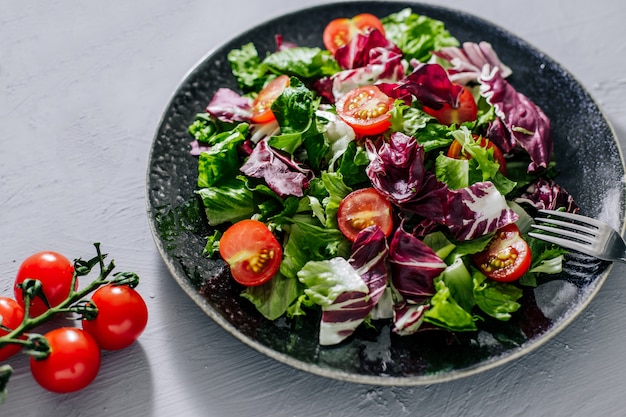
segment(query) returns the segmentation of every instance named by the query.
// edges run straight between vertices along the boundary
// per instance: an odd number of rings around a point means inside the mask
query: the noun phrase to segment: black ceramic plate
[[[317,340],[317,319],[299,322],[297,331],[286,321],[271,322],[264,319],[239,295],[240,289],[233,285],[223,262],[204,259],[201,252],[211,231],[206,224],[195,190],[197,162],[189,153],[191,139],[186,130],[196,113],[202,111],[218,87],[237,88],[226,59],[228,51],[253,41],[260,53],[274,50],[275,34],[282,34],[285,40],[305,46],[321,46],[323,28],[331,19],[369,12],[382,17],[410,6],[416,13],[442,20],[453,35],[462,41],[489,41],[504,63],[514,69],[509,81],[541,107],[552,121],[557,163],[561,170],[559,181],[576,199],[583,213],[608,221],[623,230],[624,164],[613,130],[591,97],[575,79],[549,57],[502,29],[477,17],[449,9],[407,2],[352,2],[325,5],[283,16],[257,26],[210,53],[187,75],[164,112],[152,146],[147,175],[147,199],[148,215],[157,246],[173,277],[206,314],[243,342],[269,356],[299,369],[342,380],[383,385],[418,385],[444,381],[476,373],[518,358],[548,340],[572,321],[592,299],[606,278],[610,265],[577,259],[568,261],[567,271],[524,294],[522,309],[507,323],[486,322],[480,332],[460,335],[455,340],[431,334],[406,337],[392,337],[387,325],[357,333],[347,342],[335,347],[319,347]]]

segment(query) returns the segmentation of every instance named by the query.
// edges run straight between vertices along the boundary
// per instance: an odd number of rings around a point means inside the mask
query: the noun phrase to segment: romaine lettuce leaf
[[[221,186],[204,187],[196,191],[202,200],[204,206],[207,219],[209,225],[214,226],[229,222],[234,222],[251,217],[255,212],[255,207],[253,199],[253,193],[248,189],[243,181],[236,178],[222,184]]]

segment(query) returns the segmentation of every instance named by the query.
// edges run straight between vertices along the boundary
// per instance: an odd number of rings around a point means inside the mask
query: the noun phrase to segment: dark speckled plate
[[[302,370],[342,380],[383,385],[418,385],[444,381],[476,373],[518,358],[551,338],[576,318],[595,295],[607,276],[609,265],[580,258],[569,260],[566,271],[525,294],[522,308],[509,323],[485,322],[480,332],[460,335],[454,339],[435,334],[401,337],[391,335],[387,324],[381,323],[378,328],[358,331],[348,342],[335,347],[319,347],[317,340],[317,321],[315,317],[293,323],[284,320],[266,321],[239,295],[240,289],[233,285],[223,262],[204,259],[201,253],[210,230],[203,219],[203,212],[195,194],[197,161],[189,153],[191,139],[186,130],[196,113],[203,110],[218,87],[237,88],[226,58],[228,51],[253,41],[260,53],[273,50],[276,34],[282,34],[285,40],[305,46],[321,46],[322,30],[330,19],[369,12],[382,17],[410,6],[414,12],[442,20],[453,35],[462,41],[489,41],[502,60],[514,70],[510,82],[539,105],[552,120],[557,163],[561,170],[559,181],[576,199],[583,213],[606,221],[623,231],[624,163],[613,130],[591,97],[575,79],[549,57],[502,29],[479,18],[453,10],[407,2],[351,2],[320,6],[283,16],[257,26],[210,53],[184,79],[165,111],[151,150],[147,175],[147,199],[148,215],[157,246],[174,278],[206,314],[243,342],[268,356]]]

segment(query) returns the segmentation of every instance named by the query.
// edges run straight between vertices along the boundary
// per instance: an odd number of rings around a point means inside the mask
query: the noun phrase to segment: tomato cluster
[[[24,347],[24,352],[31,355],[30,368],[34,379],[44,388],[52,392],[65,393],[79,390],[90,384],[98,374],[101,362],[101,350],[118,350],[131,345],[140,335],[147,325],[148,313],[146,303],[137,291],[129,285],[103,279],[103,275],[91,284],[95,290],[89,300],[75,299],[79,298],[77,266],[63,255],[49,250],[34,254],[23,261],[18,270],[14,285],[15,299],[0,296],[0,338],[18,329],[18,335],[0,349],[0,361],[4,361],[17,353]],[[57,313],[79,313],[80,326],[69,326],[56,328],[47,332],[43,336],[25,332],[32,327],[38,326]],[[34,284],[37,290],[32,290]]]

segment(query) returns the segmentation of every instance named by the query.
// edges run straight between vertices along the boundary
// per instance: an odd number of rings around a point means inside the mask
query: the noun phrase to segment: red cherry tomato
[[[476,102],[471,92],[467,87],[464,87],[459,98],[459,106],[455,108],[449,104],[445,104],[439,109],[434,109],[424,106],[423,111],[436,118],[441,124],[448,125],[454,124],[459,125],[465,122],[468,122],[476,120],[478,110]]]
[[[239,283],[248,286],[257,286],[269,281],[279,269],[282,258],[282,247],[276,238],[263,222],[255,220],[244,220],[236,223],[226,230],[220,239],[219,248],[221,257],[229,264],[233,278]]]
[[[64,301],[70,293],[74,269],[73,263],[66,257],[58,253],[50,251],[42,251],[34,254],[24,260],[18,270],[15,282],[14,290],[16,299],[20,305],[24,306],[22,290],[17,286],[25,280],[29,278],[41,281],[43,293],[52,308]],[[48,308],[40,297],[36,297],[32,299],[29,313],[31,317],[36,317],[44,313]],[[77,281],[74,288],[77,289]]]
[[[18,327],[22,322],[24,318],[24,311],[22,306],[15,300],[7,297],[0,297],[0,323],[3,328],[0,328],[0,337],[9,333],[9,331],[2,329],[5,327],[12,330]],[[6,360],[20,351],[22,346],[18,344],[11,344],[0,348],[0,362]]]
[[[276,118],[271,110],[271,107],[274,102],[289,85],[290,83],[290,78],[286,75],[280,75],[265,86],[260,92],[252,104],[252,115],[251,120],[255,123],[268,123]]]
[[[126,285],[114,285],[110,284],[98,288],[91,297],[91,302],[98,308],[98,314],[94,320],[82,320],[82,326],[96,341],[102,350],[118,350],[129,346],[139,337],[146,327],[148,318],[148,310],[145,302],[138,292]]]
[[[323,34],[323,41],[326,48],[334,55],[339,48],[349,43],[352,38],[358,33],[366,33],[372,29],[376,29],[385,34],[384,28],[381,22],[376,16],[366,13],[355,15],[352,19],[346,18],[340,18],[332,20],[326,27]]]
[[[506,175],[506,160],[503,155],[500,149],[492,142],[481,136],[472,135],[476,141],[480,139],[480,145],[489,149],[493,149],[493,155],[494,159],[499,165],[499,171],[504,175]],[[466,153],[462,152],[463,145],[459,141],[454,140],[448,149],[447,156],[451,158],[458,159],[468,159],[472,157]]]
[[[508,282],[516,280],[522,277],[530,267],[531,263],[531,252],[529,246],[522,237],[518,228],[515,224],[510,224],[495,232],[494,236],[486,250],[473,256],[473,260],[480,270],[488,277],[495,281],[502,282]]]
[[[377,87],[372,85],[357,88],[349,92],[338,100],[336,104],[336,109],[338,114],[342,120],[353,128],[356,133],[363,136],[380,134],[387,130],[390,126],[391,110],[394,102],[393,98],[389,97],[385,94]]]
[[[355,241],[360,231],[372,225],[377,225],[387,237],[391,234],[393,227],[392,207],[389,201],[382,195],[373,188],[365,188],[353,191],[344,198],[340,204],[337,215],[338,227],[347,239],[351,241]]]
[[[94,380],[99,371],[101,360],[101,354],[98,345],[91,335],[81,329],[70,327],[61,327],[53,330],[44,335],[50,346],[50,354],[44,359],[38,360],[31,356],[30,363],[31,373],[39,385],[50,391],[58,393],[67,393],[77,391],[86,387]]]

